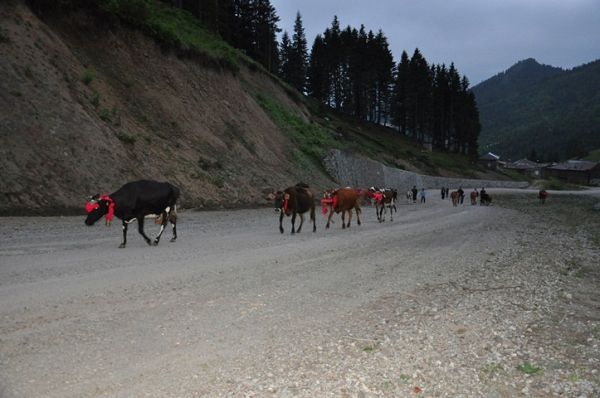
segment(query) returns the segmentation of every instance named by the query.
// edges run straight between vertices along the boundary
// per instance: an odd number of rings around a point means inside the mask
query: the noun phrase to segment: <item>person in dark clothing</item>
[[[449,198],[449,187],[446,187],[445,190],[445,194],[446,198]]]
[[[442,187],[441,190],[441,199],[444,200],[445,198],[445,187]]]
[[[460,203],[462,205],[464,201],[465,194],[463,190],[462,191],[462,187],[459,187],[458,191]]]
[[[412,191],[411,189],[412,195],[413,203],[416,203],[418,191],[416,187],[417,186],[413,186]]]

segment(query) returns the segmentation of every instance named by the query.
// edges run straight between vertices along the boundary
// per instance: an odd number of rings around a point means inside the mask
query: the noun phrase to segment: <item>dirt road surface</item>
[[[500,196],[493,192],[494,206],[452,206],[431,191],[426,205],[400,203],[393,222],[376,223],[374,208],[364,207],[362,224],[343,231],[339,220],[327,231],[320,213],[315,234],[306,223],[302,234],[290,235],[289,219],[285,220],[283,236],[277,229],[277,217],[271,209],[207,212],[181,212],[178,242],[169,243],[169,230],[158,247],[148,247],[131,227],[127,249],[118,249],[121,227],[84,226],[82,217],[4,218],[0,225],[0,397],[62,397],[339,396],[599,396],[600,298],[598,292],[598,253],[592,195],[582,199],[552,194],[543,209],[533,198],[535,193]],[[563,223],[562,212],[572,221],[579,205],[583,222]]]

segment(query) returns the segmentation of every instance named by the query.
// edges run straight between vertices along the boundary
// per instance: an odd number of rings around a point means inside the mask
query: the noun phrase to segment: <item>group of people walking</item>
[[[424,187],[419,191],[415,185],[409,192],[409,194],[412,199],[413,203],[417,203],[417,199],[419,199],[420,203],[426,203],[427,193]],[[470,194],[471,205],[476,205],[479,197],[482,201],[486,199],[488,196],[485,190],[485,188],[481,188],[481,191],[478,191],[475,187]],[[441,194],[441,199],[444,200],[450,198],[450,192],[449,187],[442,187],[440,192]],[[457,191],[459,204],[464,204],[464,200],[466,195],[462,187],[459,187]]]

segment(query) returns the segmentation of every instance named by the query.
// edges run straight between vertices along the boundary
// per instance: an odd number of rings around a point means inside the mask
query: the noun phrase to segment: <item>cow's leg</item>
[[[361,209],[360,207],[355,207],[357,219],[357,225],[361,225],[360,217]]]
[[[300,224],[296,232],[299,233],[300,233],[303,225],[304,219],[303,214],[299,213],[300,220]]]
[[[345,221],[345,212],[347,211],[343,210],[341,215],[342,221],[342,228],[344,229],[346,228]]]
[[[170,221],[172,226],[173,236],[170,241],[173,242],[177,239],[176,222],[177,224],[177,216],[175,212],[172,212],[169,218]]]
[[[315,210],[314,201],[311,207],[310,218],[312,220],[313,224],[313,233],[316,232],[316,223]]]
[[[333,214],[333,209],[331,209],[329,214],[326,226],[326,228],[327,230],[330,226],[331,221]]]
[[[163,211],[162,216],[162,220],[160,230],[154,240],[154,245],[158,245],[159,242],[162,234],[168,223],[168,221],[170,217],[170,212],[168,211]]]
[[[352,209],[348,210],[348,220],[347,227],[349,228],[351,224],[352,213]]]
[[[292,221],[292,227],[291,234],[294,234],[295,232],[295,221],[297,212],[296,214],[295,210],[292,214],[291,223]]]
[[[144,229],[144,216],[139,216],[141,217],[137,217],[138,225],[138,231],[142,236],[148,245],[151,245],[152,243],[149,237],[145,234]]]
[[[122,222],[123,238],[122,242],[119,247],[120,248],[125,248],[127,240],[127,236],[128,224],[124,219]]]
[[[281,211],[279,221],[279,227],[280,233],[284,233],[284,230],[282,226],[282,221],[284,217],[284,213],[285,212]]]

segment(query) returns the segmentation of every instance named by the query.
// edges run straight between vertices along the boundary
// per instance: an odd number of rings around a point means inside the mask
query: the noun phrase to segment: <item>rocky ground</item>
[[[179,242],[149,249],[133,231],[128,249],[118,250],[120,228],[84,228],[82,218],[4,218],[0,232],[0,397],[258,396],[338,396],[359,397],[426,396],[471,397],[556,396],[591,397],[600,395],[600,298],[599,279],[600,211],[593,209],[599,197],[591,195],[552,195],[544,207],[538,204],[533,193],[494,194],[494,207],[453,206],[431,194],[426,205],[401,205],[392,223],[378,224],[371,208],[364,208],[363,225],[341,230],[339,221],[327,231],[319,214],[317,234],[306,231],[296,236],[278,234],[275,215],[268,210],[182,213]]]

